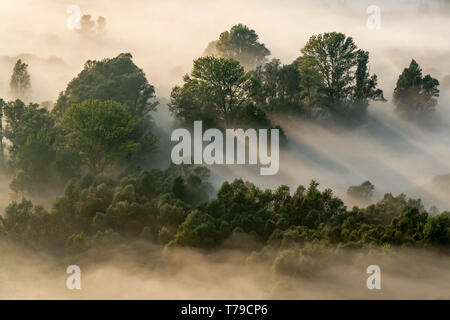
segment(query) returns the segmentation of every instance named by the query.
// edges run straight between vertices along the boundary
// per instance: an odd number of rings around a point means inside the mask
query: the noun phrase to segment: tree
[[[258,66],[255,70],[251,72],[252,77],[256,80],[255,91],[253,94],[253,98],[258,106],[260,106],[269,111],[274,112],[282,112],[290,109],[292,110],[299,111],[301,107],[301,102],[300,79],[298,67],[295,63],[288,65],[282,65],[280,60],[274,59],[262,66]]]
[[[234,122],[236,113],[249,99],[250,91],[252,84],[250,77],[239,63],[232,59],[218,58],[209,56],[200,58],[194,61],[194,66],[190,76],[186,74],[183,79],[185,84],[181,87],[176,87],[172,90],[170,108],[171,112],[178,118],[188,122],[201,119],[210,124],[216,122],[217,120],[222,121],[228,126]]]
[[[132,55],[128,53],[123,53],[112,59],[105,59],[101,61],[87,61],[82,72],[77,77],[70,81],[65,91],[61,92],[54,109],[59,118],[62,118],[65,111],[73,104],[79,104],[86,100],[91,99],[106,100],[110,99],[121,103],[126,106],[133,116],[143,117],[147,117],[149,112],[155,110],[157,102],[153,101],[155,91],[153,86],[149,84],[143,71],[134,64],[132,60]]]
[[[348,188],[347,192],[347,196],[351,201],[355,201],[360,204],[364,205],[369,204],[372,199],[375,188],[375,186],[369,181],[367,181],[358,186],[352,186]]]
[[[28,72],[28,66],[25,62],[24,64],[21,59],[18,59],[14,67],[10,82],[10,88],[12,97],[15,99],[27,100],[31,89],[30,76]]]
[[[153,86],[149,84],[143,71],[134,64],[132,60],[132,55],[128,53],[123,53],[112,59],[105,59],[101,61],[87,61],[83,71],[69,83],[65,91],[61,92],[57,102],[53,111],[60,121],[63,117],[65,111],[73,104],[80,104],[89,99],[97,99],[102,101],[113,100],[125,105],[130,113],[139,123],[138,131],[139,149],[134,153],[132,161],[134,165],[140,165],[144,164],[156,144],[156,137],[152,134],[153,124],[150,112],[155,110],[158,103],[154,100],[155,96]]]
[[[450,243],[450,213],[446,212],[448,213],[443,213],[435,217],[430,217],[424,227],[423,233],[424,235],[424,240],[428,242],[433,242],[442,244],[446,244]]]
[[[405,68],[399,77],[397,83],[393,96],[396,109],[399,113],[401,115],[409,119],[419,118],[434,112],[437,104],[437,97],[439,97],[439,81],[429,75],[422,77],[422,70],[416,61],[412,60],[408,68]]]
[[[357,55],[357,67],[355,77],[355,84],[353,88],[352,99],[353,109],[357,113],[364,115],[367,109],[370,100],[375,101],[386,101],[383,94],[382,90],[377,88],[377,75],[370,75],[368,70],[369,54],[368,52],[360,50]]]
[[[205,51],[205,55],[216,55],[223,58],[231,58],[238,61],[247,69],[253,69],[260,65],[262,65],[270,54],[270,51],[265,46],[265,45],[259,42],[259,37],[255,31],[242,24],[239,24],[232,27],[230,31],[226,31],[220,34],[219,40],[211,42]]]
[[[4,109],[5,103],[3,99],[0,99],[0,169],[4,169],[5,167],[5,162],[4,143],[3,138],[4,140],[3,118],[4,114]]]
[[[220,228],[214,218],[207,214],[197,210],[194,210],[189,214],[184,222],[180,226],[174,240],[175,244],[182,246],[189,246],[201,248],[210,248],[216,246],[222,239]]]
[[[67,110],[62,121],[67,147],[75,152],[83,164],[87,165],[91,172],[97,174],[102,172],[119,160],[129,158],[139,147],[138,123],[135,117],[127,110],[126,106],[113,100],[109,100],[102,102],[98,100],[87,100],[81,104],[74,104]]]
[[[344,115],[348,114],[352,115],[364,113],[367,107],[369,100],[384,100],[382,91],[376,88],[377,84],[377,79],[376,75],[370,76],[368,72],[368,53],[358,49],[356,45],[351,37],[347,37],[341,33],[333,32],[312,36],[301,51],[302,55],[299,59],[300,77],[308,78],[312,83],[306,86],[308,90],[313,92],[315,96],[314,100],[323,109],[328,112],[338,115]]]
[[[63,180],[74,173],[74,163],[70,158],[63,150],[59,150],[58,142],[60,135],[60,129],[56,124],[56,119],[47,109],[43,108],[36,104],[31,104],[27,105],[20,100],[5,103],[3,109],[6,125],[4,133],[5,137],[8,141],[9,161],[9,165],[14,171],[15,177],[12,183],[16,191],[32,190],[43,191],[43,186],[53,186],[62,179]]]
[[[105,30],[107,22],[105,18],[101,16],[98,17],[96,22],[91,15],[87,14],[86,14],[81,17],[80,22],[80,28],[75,30],[82,35],[87,37],[91,37],[103,35],[106,31]]]

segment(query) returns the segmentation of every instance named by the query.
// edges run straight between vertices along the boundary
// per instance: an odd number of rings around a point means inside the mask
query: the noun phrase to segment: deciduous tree
[[[414,119],[422,117],[435,111],[435,108],[437,104],[437,97],[439,97],[439,81],[429,75],[422,76],[422,70],[416,61],[412,60],[408,68],[405,68],[400,76],[399,75],[393,97],[398,112],[403,116],[410,119]]]
[[[247,69],[253,69],[260,65],[262,65],[270,54],[270,51],[266,48],[264,44],[260,43],[258,34],[252,29],[243,24],[239,24],[232,27],[230,31],[226,31],[220,34],[219,40],[211,42],[205,51],[205,55],[214,55],[225,58],[231,58],[238,61]]]
[[[102,102],[98,100],[87,100],[81,104],[74,104],[66,111],[62,122],[67,146],[76,153],[79,158],[92,172],[96,174],[100,173],[120,160],[131,156],[139,148],[138,135],[138,122],[123,104],[110,100]]]

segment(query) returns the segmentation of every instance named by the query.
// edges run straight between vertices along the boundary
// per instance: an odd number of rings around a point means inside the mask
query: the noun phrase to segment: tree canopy
[[[184,83],[183,87],[175,87],[172,92],[171,109],[177,117],[183,118],[186,120],[194,120],[200,114],[200,119],[206,119],[224,121],[226,125],[231,125],[237,112],[249,98],[251,83],[249,76],[238,62],[234,60],[209,56],[200,58],[194,61],[194,66],[190,76],[186,75],[184,78]]]
[[[65,136],[66,147],[74,152],[81,162],[89,167],[90,171],[97,174],[102,172],[120,159],[124,159],[131,156],[139,147],[138,122],[131,114],[123,104],[110,100],[102,102],[98,100],[87,100],[81,104],[74,104],[65,112],[62,123]]]
[[[29,97],[31,87],[30,76],[28,72],[28,65],[20,59],[18,59],[14,66],[12,75],[10,80],[10,84],[11,96],[15,99],[27,100]]]
[[[58,158],[63,155],[57,153],[58,136],[59,132],[55,124],[55,118],[49,111],[36,104],[31,104],[27,105],[20,100],[5,103],[3,109],[6,125],[4,135],[8,141],[9,165],[15,171],[15,177],[11,183],[12,189],[17,192],[27,190],[31,191],[37,186],[38,188],[55,182],[51,177],[70,171],[71,166],[69,161],[65,162],[63,166],[58,166]]]
[[[89,99],[95,99],[103,101],[108,100],[114,100],[123,104],[128,108],[132,115],[141,117],[148,116],[149,112],[154,110],[157,104],[153,99],[155,95],[154,87],[149,83],[143,71],[133,63],[131,54],[127,53],[123,53],[114,58],[97,61],[88,60],[85,64],[82,72],[75,78],[70,81],[66,89],[60,94],[54,109],[54,112],[61,118],[66,110],[73,104],[78,104]]]
[[[368,69],[369,53],[362,50],[358,49],[352,38],[342,33],[332,32],[312,36],[301,51],[302,55],[298,60],[300,67],[300,78],[305,72],[305,77],[310,78],[309,90],[314,92],[314,99],[318,102],[318,107],[327,113],[342,115],[357,115],[364,114],[370,100],[375,100],[384,101],[383,92],[377,88],[377,76],[369,74]]]
[[[89,174],[71,181],[66,185],[63,195],[54,202],[51,212],[26,200],[11,203],[6,210],[5,218],[0,217],[0,224],[4,230],[0,237],[37,249],[50,250],[64,250],[68,255],[77,254],[91,250],[101,255],[106,248],[136,241],[145,241],[172,246],[192,247],[210,250],[221,247],[226,240],[239,234],[247,236],[265,246],[259,253],[275,252],[279,259],[284,250],[303,248],[309,243],[325,247],[357,248],[392,245],[417,246],[435,246],[444,248],[450,244],[450,214],[446,212],[432,216],[424,209],[420,200],[407,199],[404,195],[394,196],[387,193],[382,200],[363,209],[355,207],[349,211],[342,201],[328,189],[320,191],[316,182],[312,181],[308,187],[299,186],[292,194],[286,185],[273,190],[262,190],[252,183],[237,179],[231,182],[224,182],[218,191],[215,199],[208,200],[208,178],[207,169],[193,166],[172,167],[165,170],[141,171],[126,171],[117,178],[100,175],[96,176]]]
[[[253,89],[253,99],[257,105],[270,112],[278,112],[280,113],[301,111],[303,95],[301,89],[301,80],[298,66],[294,63],[287,65],[282,65],[280,59],[275,59],[263,65],[259,66],[255,70],[250,73],[255,82]]]
[[[206,126],[212,126],[224,128],[236,125],[245,126],[252,125],[258,127],[272,127],[266,115],[259,107],[255,105],[252,99],[255,83],[251,77],[236,60],[209,56],[199,58],[194,61],[194,66],[190,75],[185,75],[183,79],[184,83],[182,87],[174,87],[171,94],[170,110],[177,118],[185,123],[192,125],[194,120],[202,120]]]

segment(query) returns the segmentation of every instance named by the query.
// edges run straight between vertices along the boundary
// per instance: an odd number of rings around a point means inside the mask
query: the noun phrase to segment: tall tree
[[[5,103],[3,99],[0,99],[0,169],[3,169],[5,166],[5,160],[4,147],[4,143],[3,138],[4,140],[3,118],[4,114],[4,109]]]
[[[155,110],[158,103],[155,98],[155,92],[154,88],[148,81],[143,71],[133,63],[131,54],[127,53],[123,53],[114,58],[97,61],[87,61],[81,73],[69,83],[65,91],[61,92],[57,102],[53,110],[59,120],[63,118],[65,111],[73,104],[82,104],[85,100],[96,99],[101,101],[112,100],[116,101],[126,106],[128,110],[139,122],[139,149],[133,156],[133,162],[138,165],[144,164],[154,149],[156,144],[156,138],[153,134],[153,123],[150,112]]]
[[[133,63],[131,54],[127,53],[123,53],[114,58],[97,61],[87,61],[81,73],[69,83],[65,91],[61,92],[53,111],[61,118],[66,110],[73,104],[79,104],[88,99],[106,100],[111,99],[126,105],[129,110],[133,115],[141,117],[146,117],[150,111],[155,110],[157,104],[154,100],[155,95],[155,91],[153,86],[149,84],[144,72]]]
[[[393,96],[397,111],[403,116],[410,119],[420,117],[434,112],[437,104],[437,97],[439,97],[439,81],[429,75],[422,76],[422,70],[416,61],[412,60],[408,68],[405,68],[399,77],[397,83]]]
[[[102,102],[98,100],[87,100],[81,104],[74,104],[65,112],[62,124],[65,134],[65,140],[68,148],[74,151],[82,163],[86,165],[92,173],[97,174],[102,172],[116,163],[121,160],[129,157],[139,148],[139,144],[138,140],[139,136],[138,123],[133,115],[128,111],[126,106],[113,100],[109,100]]]
[[[200,58],[194,61],[194,66],[190,76],[186,75],[184,78],[184,85],[181,87],[175,87],[172,91],[170,109],[176,117],[185,121],[191,121],[200,119],[210,123],[217,121],[224,121],[226,125],[231,125],[235,119],[236,114],[239,110],[249,98],[250,91],[252,84],[251,78],[244,70],[237,60],[221,58],[209,56]]]
[[[29,95],[31,87],[30,76],[28,72],[28,65],[20,59],[18,59],[14,67],[10,82],[10,86],[11,94],[14,99],[20,99],[26,101]]]
[[[260,43],[258,34],[253,30],[242,24],[239,24],[232,27],[230,31],[226,31],[220,34],[219,40],[211,42],[205,51],[205,55],[216,55],[225,58],[231,58],[238,61],[247,69],[253,69],[265,62],[270,54],[270,51],[266,48],[264,44]]]
[[[353,88],[352,99],[352,108],[356,114],[364,115],[369,105],[369,100],[376,101],[386,101],[383,94],[382,90],[377,88],[378,80],[376,75],[370,75],[368,66],[369,58],[369,53],[365,51],[359,50],[357,56],[357,67],[355,75],[355,83]]]
[[[257,67],[254,71],[251,72],[252,77],[256,80],[255,91],[253,94],[256,104],[263,107],[267,110],[274,112],[282,112],[287,110],[300,111],[301,105],[300,77],[298,68],[295,63],[288,65],[282,65],[280,60],[274,59],[262,66]]]

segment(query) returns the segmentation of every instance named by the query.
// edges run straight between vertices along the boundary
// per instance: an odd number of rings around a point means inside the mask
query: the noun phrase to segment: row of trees
[[[366,114],[370,101],[386,101],[382,90],[378,88],[377,76],[369,73],[369,53],[358,48],[352,38],[337,32],[326,33],[312,36],[301,50],[301,55],[289,65],[282,65],[278,59],[268,60],[270,52],[260,41],[255,31],[240,23],[220,35],[219,40],[211,42],[205,51],[205,57],[195,60],[192,72],[183,78],[184,86],[173,88],[170,107],[173,114],[182,121],[189,122],[194,118],[227,126],[235,124],[237,119],[258,120],[267,118],[266,113],[277,114],[295,113],[312,118],[332,118],[358,124]],[[418,119],[433,112],[437,103],[439,82],[429,75],[422,76],[422,71],[414,59],[410,66],[403,71],[398,80],[394,95],[394,102],[401,116]],[[250,116],[244,111],[250,109],[258,115]]]
[[[114,243],[106,241],[121,236],[137,239],[141,238],[154,242],[163,241],[175,233],[178,225],[183,222],[190,209],[199,202],[207,200],[211,188],[208,182],[209,172],[203,168],[198,168],[183,166],[173,166],[165,170],[142,171],[130,169],[117,177],[88,174],[80,178],[75,178],[68,182],[61,197],[56,199],[50,212],[39,206],[34,206],[32,202],[24,199],[20,202],[14,202],[6,208],[4,218],[0,218],[0,234],[5,237],[1,241],[7,240],[30,247],[59,252],[67,246],[68,253],[87,248],[87,243],[94,239],[105,241],[109,245]]]
[[[221,247],[229,237],[244,235],[275,251],[301,247],[311,243],[348,248],[357,248],[386,245],[420,246],[427,245],[448,247],[450,243],[450,212],[445,212],[431,217],[425,210],[420,201],[408,199],[403,195],[395,197],[387,193],[383,200],[364,209],[355,208],[348,210],[340,199],[334,196],[331,190],[319,191],[317,183],[313,181],[308,188],[301,186],[292,194],[287,186],[281,186],[275,190],[261,190],[253,184],[239,179],[232,182],[225,182],[217,193],[216,199],[208,201],[210,189],[208,182],[209,171],[203,167],[173,166],[166,170],[140,171],[128,171],[117,178],[89,175],[69,181],[62,196],[55,201],[50,212],[39,206],[34,206],[30,201],[14,202],[7,207],[5,217],[0,219],[0,235],[6,240],[34,248],[70,254],[128,244],[141,240],[172,246],[184,246],[206,249]]]
[[[207,50],[208,55],[195,60],[191,74],[184,77],[184,84],[173,88],[169,108],[176,118],[187,124],[192,124],[194,120],[203,120],[206,126],[223,128],[236,126],[243,127],[270,128],[275,126],[270,119],[273,114],[295,113],[312,118],[330,117],[358,123],[365,114],[370,101],[384,101],[383,92],[377,86],[377,76],[369,73],[369,52],[358,49],[352,38],[335,32],[312,36],[301,51],[302,55],[289,65],[282,65],[279,60],[266,61],[270,52],[258,39],[256,32],[241,24],[221,34],[218,40],[211,43]],[[9,167],[13,169],[15,177],[12,187],[17,192],[38,181],[54,184],[50,177],[64,181],[74,172],[78,172],[77,163],[86,166],[95,174],[101,172],[124,159],[138,164],[155,146],[150,112],[156,110],[155,89],[147,80],[143,71],[134,64],[130,54],[121,54],[115,58],[98,61],[87,61],[81,73],[69,83],[66,89],[60,95],[52,111],[34,104],[25,105],[30,92],[30,78],[27,65],[20,60],[15,65],[10,84],[12,94],[21,100],[9,102],[0,101],[0,159],[2,167],[6,165],[6,144],[9,152]],[[394,94],[394,101],[400,114],[416,119],[435,110],[439,93],[437,80],[428,75],[423,76],[419,65],[413,60],[400,76]],[[94,112],[96,118],[83,119],[83,114]],[[85,136],[95,137],[98,141],[94,144],[92,138],[80,136],[82,131]],[[46,164],[45,170],[36,170]],[[92,149],[84,147],[88,143]]]
[[[270,114],[296,113],[312,118],[332,117],[357,124],[366,113],[370,101],[386,101],[382,90],[378,88],[377,76],[369,73],[369,53],[358,48],[351,37],[335,32],[313,35],[301,50],[301,55],[289,65],[282,65],[278,59],[268,60],[270,52],[259,40],[257,32],[239,23],[221,34],[218,40],[211,42],[205,51],[205,56],[195,60],[192,72],[183,78],[184,86],[174,88],[171,95],[170,109],[175,117],[186,123],[201,119],[212,126],[225,127],[235,125],[265,127],[271,127]],[[87,99],[114,100],[122,103],[128,107],[133,116],[144,117],[157,106],[155,101],[149,102],[154,96],[154,87],[148,83],[143,72],[136,65],[126,62],[132,55],[123,54],[116,58],[86,62],[84,70],[76,77],[60,95],[54,109],[55,115],[60,118],[72,103],[80,103]],[[410,66],[404,69],[397,82],[393,97],[398,113],[405,118],[418,120],[434,112],[439,94],[438,80],[428,75],[423,76],[420,66],[413,59]],[[15,65],[10,83],[11,93],[16,98],[26,101],[30,92],[30,78],[26,64],[19,60]]]

